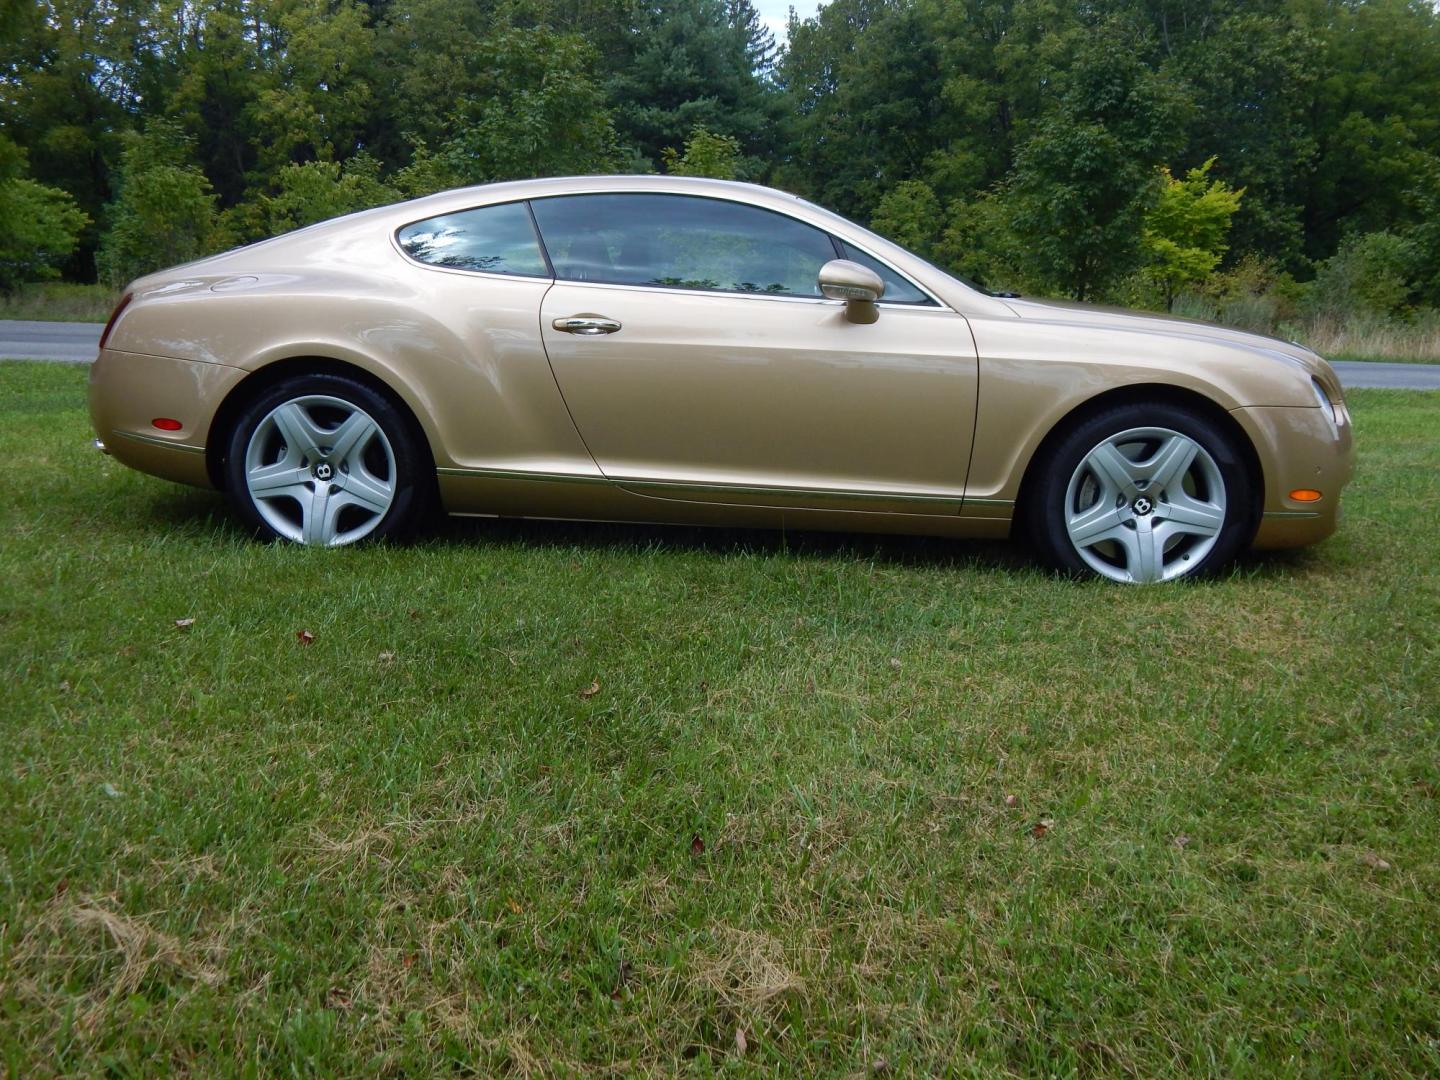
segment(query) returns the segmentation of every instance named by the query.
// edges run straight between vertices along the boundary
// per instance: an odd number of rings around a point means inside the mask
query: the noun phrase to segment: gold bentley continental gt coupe
[[[226,491],[240,517],[261,536],[327,546],[403,535],[438,507],[452,514],[685,523],[1025,538],[1050,566],[1122,582],[1168,581],[1219,569],[1243,548],[1303,546],[1332,534],[1351,465],[1351,426],[1336,374],[1324,360],[1296,344],[1155,315],[986,293],[854,223],[798,198],[764,187],[691,178],[618,176],[546,179],[466,188],[343,217],[134,281],[109,320],[90,379],[90,408],[100,447],[127,465],[172,480]]]

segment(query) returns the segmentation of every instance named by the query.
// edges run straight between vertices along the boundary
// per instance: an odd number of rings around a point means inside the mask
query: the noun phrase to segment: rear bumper
[[[1235,409],[1231,414],[1246,430],[1259,453],[1264,477],[1263,514],[1253,545],[1261,549],[1296,547],[1320,541],[1333,534],[1338,525],[1342,490],[1353,474],[1353,435],[1348,413],[1341,405],[1338,419],[1331,418],[1330,411],[1319,407],[1259,407]],[[1290,498],[1290,492],[1300,489],[1320,490],[1322,497],[1316,502],[1302,502]]]
[[[90,370],[89,406],[92,425],[104,451],[128,466],[159,477],[201,487],[212,487],[205,459],[207,440],[217,407],[248,372],[229,366],[103,349]],[[161,417],[177,419],[182,425],[179,431],[157,430],[151,421]]]

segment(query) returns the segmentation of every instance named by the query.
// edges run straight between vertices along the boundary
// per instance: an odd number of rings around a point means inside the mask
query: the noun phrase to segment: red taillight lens
[[[127,293],[121,299],[112,312],[105,326],[99,341],[99,349],[103,350],[106,346],[109,337],[119,318],[133,298],[133,294]]]
[[[160,430],[167,431],[179,431],[183,426],[181,421],[171,418],[156,418],[152,420],[152,426]]]

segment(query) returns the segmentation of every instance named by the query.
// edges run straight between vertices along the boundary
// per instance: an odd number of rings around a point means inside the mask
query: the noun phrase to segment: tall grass
[[[1374,316],[1361,316],[1345,319],[1329,316],[1316,317],[1297,328],[1296,339],[1324,356],[1337,359],[1379,359],[1399,361],[1440,362],[1440,312],[1428,311],[1411,322]]]
[[[1326,310],[1301,313],[1274,292],[1246,293],[1220,298],[1194,293],[1183,293],[1175,299],[1174,315],[1212,322],[1246,331],[1296,341],[1331,359],[1357,359],[1431,363],[1440,361],[1440,311],[1424,310],[1408,318],[1359,312],[1346,315]]]
[[[0,292],[0,319],[90,322],[105,322],[118,298],[114,289],[106,285],[82,284],[63,282],[43,282],[23,285],[16,292],[7,295]]]

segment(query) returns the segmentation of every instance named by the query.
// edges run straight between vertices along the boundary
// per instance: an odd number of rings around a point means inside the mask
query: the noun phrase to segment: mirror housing
[[[846,316],[850,321],[860,323],[874,323],[879,316],[874,304],[884,294],[884,283],[878,275],[866,267],[852,260],[836,259],[823,264],[818,275],[818,284],[821,292],[826,298],[846,301]]]

